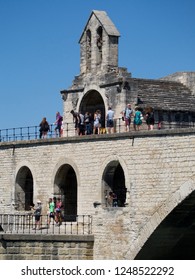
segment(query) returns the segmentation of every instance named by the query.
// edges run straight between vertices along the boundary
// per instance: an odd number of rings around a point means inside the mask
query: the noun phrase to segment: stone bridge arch
[[[130,185],[128,180],[129,176],[127,176],[127,169],[124,161],[119,157],[115,155],[111,155],[110,157],[106,159],[106,160],[102,166],[101,171],[101,199],[102,205],[109,206],[108,203],[107,199],[109,194],[109,192],[113,192],[117,195],[118,205],[119,207],[123,207],[128,204],[129,200],[129,190],[128,186]]]
[[[53,191],[54,189],[53,196],[59,197],[62,199],[63,207],[63,212],[64,216],[72,216],[73,221],[74,220],[76,215],[77,215],[78,209],[78,184],[79,186],[78,171],[76,165],[72,160],[63,158],[64,159],[60,159],[54,170],[54,177],[53,175],[54,180],[53,184],[54,186]]]
[[[183,222],[191,223],[190,219],[195,219],[189,216],[191,215],[195,216],[195,186],[194,175],[190,180],[184,183],[176,192],[172,194],[154,214],[144,227],[140,233],[139,238],[137,239],[135,247],[137,252],[135,252],[135,259],[146,259],[146,252],[149,252],[149,254],[147,253],[149,259],[179,259],[178,248],[177,242],[180,242],[180,250],[184,245],[182,244],[184,232],[186,233],[187,230],[186,225],[183,227],[184,231],[180,229]],[[168,241],[168,236],[169,235],[165,236],[170,229],[167,225],[172,226],[172,241],[169,240],[169,244],[165,249],[164,245],[164,253],[160,243],[163,240],[159,237],[162,235],[162,227],[164,230],[164,241]],[[190,245],[186,246],[186,243],[185,246],[185,254],[190,254],[190,252],[195,251],[195,237],[194,242],[190,241]],[[180,225],[174,229],[174,224],[172,218]],[[165,251],[170,249],[172,247],[171,251],[171,255]],[[177,232],[177,238],[175,234],[175,240],[173,237],[174,236],[173,231]],[[152,257],[152,251],[155,252],[156,257]],[[183,252],[181,252],[181,259],[184,259]],[[175,256],[174,254],[173,245],[176,249]],[[158,238],[158,245],[154,242]],[[191,253],[193,254],[193,260],[195,256],[195,253]],[[190,259],[190,255],[185,259]],[[160,254],[157,250],[161,249]],[[186,204],[183,208],[182,204]],[[171,219],[168,218],[172,215]],[[149,245],[153,244],[152,247]]]
[[[25,164],[22,166],[17,170],[15,182],[15,209],[19,211],[26,211],[30,210],[30,206],[34,205],[33,204],[34,188],[34,181],[31,169]]]

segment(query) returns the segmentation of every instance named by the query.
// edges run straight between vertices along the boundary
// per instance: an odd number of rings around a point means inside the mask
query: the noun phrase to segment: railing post
[[[16,140],[15,136],[16,136],[15,132],[15,128],[13,128],[13,140],[15,141]]]
[[[51,124],[50,127],[50,133],[52,139],[53,136],[53,124]]]
[[[69,123],[66,123],[66,135],[68,138],[68,127]]]
[[[6,129],[6,141],[8,141],[8,135],[9,137],[8,133],[8,129]]]
[[[20,127],[20,140],[23,140],[22,129],[22,127]]]
[[[35,126],[35,139],[37,139],[38,135],[37,126]]]
[[[78,216],[76,216],[77,228],[77,235],[79,231],[79,225]]]
[[[119,134],[121,131],[121,118],[119,118]]]
[[[27,128],[28,133],[27,131],[28,139],[29,141],[30,139],[29,127],[27,127]]]
[[[89,226],[88,234],[92,234],[92,216],[90,215],[88,216],[89,224],[88,222]]]

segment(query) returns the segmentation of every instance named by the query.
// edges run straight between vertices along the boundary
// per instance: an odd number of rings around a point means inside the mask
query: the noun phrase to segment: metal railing
[[[33,214],[0,214],[0,233],[13,234],[49,234],[80,235],[87,235],[92,234],[92,216],[88,215],[68,215],[64,216],[60,225],[55,223],[54,219],[51,220],[49,225],[49,215],[42,215],[40,219],[40,224],[36,226],[35,217]]]
[[[30,140],[39,139],[40,137],[40,135],[39,126],[30,126],[26,127],[19,127],[15,128],[1,129],[0,132],[0,141],[3,142],[17,141],[26,140]],[[48,137],[53,137],[55,133],[54,126],[52,125],[50,125],[50,130],[48,133]]]
[[[31,140],[40,139],[40,135],[39,126],[29,126],[27,127],[21,127],[4,129],[0,129],[0,142],[20,141],[25,140]],[[179,122],[163,121],[161,125],[161,129],[188,128],[195,127],[195,122]],[[63,126],[63,131],[62,136],[64,137],[68,137],[77,135],[74,128],[74,124],[72,123],[65,123]],[[117,118],[116,120],[115,118],[115,123],[114,132],[117,133],[125,132],[125,127],[124,123],[121,118]],[[50,130],[48,133],[46,138],[54,138],[59,137],[55,130],[55,125],[50,124]],[[144,131],[148,130],[148,129],[146,124],[144,120],[142,126],[141,124],[140,130]],[[106,128],[102,128],[101,127],[100,132],[102,134],[106,133]],[[157,121],[154,126],[154,129],[159,129]],[[133,121],[132,119],[131,126],[131,131],[133,131],[134,130],[133,125]]]
[[[27,127],[18,127],[14,128],[0,129],[0,142],[20,141],[25,140],[32,140],[39,139],[43,138],[40,135],[40,127],[38,126],[29,126]],[[70,136],[75,135],[74,123],[65,123],[63,127],[63,131],[62,135],[67,137]],[[48,126],[50,127],[50,128],[45,138],[55,138],[59,137],[59,135],[58,131],[55,131],[55,125],[52,124]]]

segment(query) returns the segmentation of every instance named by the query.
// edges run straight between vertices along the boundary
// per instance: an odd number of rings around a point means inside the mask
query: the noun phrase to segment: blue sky
[[[70,87],[74,78],[80,71],[80,47],[78,41],[87,22],[92,10],[105,10],[119,31],[121,36],[119,42],[119,67],[126,67],[133,77],[137,78],[156,79],[180,71],[195,71],[195,0],[189,0],[72,0],[0,0],[0,94],[1,98],[0,105],[0,129],[39,125],[44,115],[51,124],[55,121],[56,110],[62,112],[63,106],[60,90]]]

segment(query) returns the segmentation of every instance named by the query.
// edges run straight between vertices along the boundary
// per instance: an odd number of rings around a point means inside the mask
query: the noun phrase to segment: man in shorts
[[[48,225],[49,228],[50,224],[52,218],[54,221],[55,217],[55,204],[53,199],[51,197],[49,200],[49,210]]]
[[[127,105],[124,111],[123,110],[123,114],[125,125],[125,131],[130,131],[131,117],[133,113],[133,110],[131,108],[131,104],[127,104]]]
[[[38,229],[39,231],[41,224],[41,217],[42,207],[41,202],[39,199],[37,202],[37,206],[31,207],[32,210],[34,210],[35,222],[35,227],[32,229],[36,229],[34,230]]]

